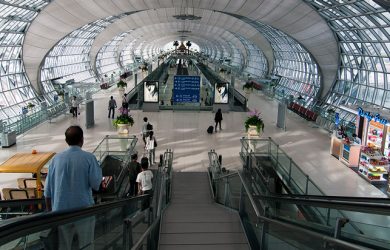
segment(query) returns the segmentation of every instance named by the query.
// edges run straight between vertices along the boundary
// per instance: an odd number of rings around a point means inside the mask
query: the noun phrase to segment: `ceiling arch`
[[[238,0],[234,1],[224,0],[199,0],[193,2],[193,6],[195,15],[200,16],[212,25],[223,21],[234,26],[235,20],[224,15],[218,15],[206,10],[218,11],[243,16],[253,21],[261,21],[283,31],[294,38],[309,50],[320,65],[322,72],[326,72],[323,77],[325,88],[324,90],[328,90],[332,83],[337,71],[338,63],[338,50],[336,40],[331,30],[325,21],[316,11],[301,0],[266,0],[262,1],[254,0]],[[57,0],[50,3],[38,16],[31,25],[27,33],[23,48],[23,59],[25,63],[26,72],[33,86],[37,89],[37,78],[40,64],[47,53],[60,39],[77,28],[98,19],[134,11],[142,11],[152,9],[166,9],[173,8],[178,14],[183,1],[159,0],[85,0],[81,1],[75,0]],[[132,22],[141,25],[147,20],[137,19]],[[154,16],[149,16],[150,20],[156,20]],[[168,11],[165,18],[171,18]],[[165,33],[164,29],[160,31],[160,35]],[[244,28],[242,32],[249,32]]]
[[[264,53],[271,68],[273,64],[273,54],[271,46],[267,40],[254,28],[250,25],[238,19],[219,12],[214,12],[207,10],[196,10],[196,13],[201,12],[203,16],[209,18],[203,18],[198,22],[187,22],[179,21],[172,17],[175,13],[175,8],[168,9],[152,10],[139,12],[122,18],[117,20],[98,35],[93,44],[90,55],[92,65],[94,65],[96,55],[102,46],[117,35],[130,30],[135,30],[129,33],[129,39],[124,39],[119,47],[119,51],[131,40],[136,32],[144,41],[146,36],[153,38],[167,35],[176,34],[173,40],[180,40],[183,33],[177,32],[184,29],[190,30],[192,35],[204,34],[204,39],[208,40],[217,34],[212,30],[209,27],[216,27],[247,38],[257,45]],[[147,20],[142,23],[135,23],[135,20]],[[164,35],[161,34],[161,30],[164,30]],[[211,31],[205,35],[205,31]],[[148,17],[154,17],[153,20]],[[148,40],[149,43],[154,40]]]

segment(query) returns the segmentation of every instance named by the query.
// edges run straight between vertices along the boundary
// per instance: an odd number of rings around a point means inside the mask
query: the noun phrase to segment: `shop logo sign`
[[[376,122],[378,122],[384,125],[387,125],[389,123],[388,120],[381,117],[380,116],[378,113],[374,115],[373,116],[370,112],[366,112],[361,108],[359,106],[358,111],[358,115],[364,117],[369,121],[374,120]]]

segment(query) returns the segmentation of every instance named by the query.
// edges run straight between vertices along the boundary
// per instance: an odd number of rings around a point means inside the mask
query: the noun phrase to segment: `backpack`
[[[153,125],[149,123],[146,125],[147,132],[148,131],[152,131],[153,129]]]

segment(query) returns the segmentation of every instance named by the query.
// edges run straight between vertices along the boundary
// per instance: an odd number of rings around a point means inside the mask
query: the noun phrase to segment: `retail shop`
[[[355,138],[351,137],[353,135],[347,135],[340,129],[332,134],[330,153],[342,162],[357,171],[364,179],[373,184],[387,184],[388,190],[386,191],[390,192],[389,179],[389,174],[390,142],[390,125],[388,117],[371,110],[360,108],[356,111],[356,125]]]

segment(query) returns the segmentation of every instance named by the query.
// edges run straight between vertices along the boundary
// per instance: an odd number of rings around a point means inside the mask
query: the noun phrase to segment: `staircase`
[[[161,250],[191,249],[214,250],[233,250],[250,249],[249,245],[241,224],[239,216],[235,211],[228,209],[216,204],[211,197],[209,180],[206,172],[175,172],[173,175],[173,183],[171,204],[166,209],[163,216],[160,235],[159,248]]]

